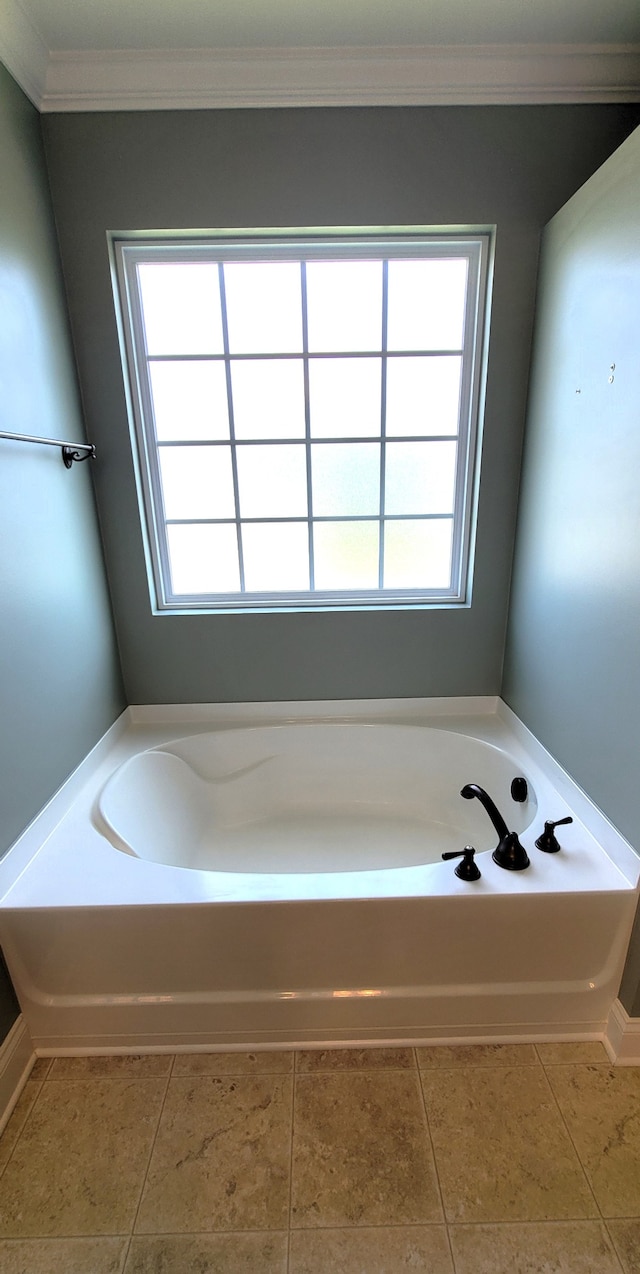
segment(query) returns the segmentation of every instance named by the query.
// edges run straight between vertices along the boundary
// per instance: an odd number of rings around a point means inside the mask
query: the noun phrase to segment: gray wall
[[[544,237],[532,377],[504,677],[503,697],[640,852],[640,525],[640,132],[640,128],[550,223]],[[640,932],[636,929],[620,996],[628,1011],[640,1014]]]
[[[90,475],[86,464],[65,470],[58,449],[0,441],[0,856],[120,713],[124,703]],[[77,385],[38,115],[4,68],[0,65],[0,430],[83,440]],[[15,1017],[15,1003],[0,963],[0,1035]]]
[[[101,457],[96,483],[128,701],[210,701],[498,693],[500,685],[540,230],[549,218],[625,137],[640,116],[637,106],[291,110],[47,115],[42,122],[84,400]],[[108,229],[497,223],[497,252],[473,605],[468,609],[221,616],[151,616],[134,483],[106,247]]]

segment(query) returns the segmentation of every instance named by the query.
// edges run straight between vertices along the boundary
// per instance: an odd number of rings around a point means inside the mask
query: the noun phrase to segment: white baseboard
[[[619,1066],[640,1066],[640,1018],[631,1018],[617,999],[611,1008],[604,1033],[598,1030],[522,1029],[487,1033],[480,1028],[469,1034],[434,1033],[426,1036],[422,1030],[400,1038],[390,1034],[388,1038],[371,1031],[358,1038],[339,1032],[329,1040],[315,1038],[313,1032],[303,1032],[297,1039],[209,1039],[205,1041],[178,1037],[90,1038],[39,1041],[38,1054],[43,1056],[88,1055],[233,1051],[244,1050],[338,1047],[373,1047],[392,1044],[409,1046],[424,1045],[486,1043],[520,1043],[601,1039],[612,1062]],[[33,1043],[25,1022],[21,1015],[0,1047],[0,1134],[4,1128],[16,1104],[36,1059]]]
[[[16,1104],[36,1059],[31,1038],[23,1017],[19,1016],[0,1047],[0,1133],[2,1132]]]
[[[612,1061],[619,1066],[640,1066],[640,1019],[630,1017],[619,1000],[615,1000],[610,1011],[603,1043]]]

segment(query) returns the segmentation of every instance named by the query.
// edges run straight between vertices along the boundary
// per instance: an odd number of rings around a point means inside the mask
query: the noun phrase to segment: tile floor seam
[[[129,1240],[159,1241],[169,1238],[175,1238],[196,1237],[205,1239],[220,1236],[232,1236],[257,1234],[269,1237],[275,1234],[288,1234],[288,1227],[284,1225],[273,1229],[266,1227],[253,1229],[241,1226],[225,1225],[211,1229],[204,1229],[200,1228],[185,1230],[163,1230],[135,1232],[128,1236]],[[70,1235],[65,1237],[73,1238],[78,1237],[105,1237],[101,1235]],[[315,1227],[323,1229],[331,1227]],[[41,1236],[45,1239],[50,1236]]]
[[[124,1243],[121,1261],[117,1274],[125,1274],[131,1240],[130,1236],[127,1241]]]
[[[521,1063],[509,1066],[496,1063],[466,1063],[462,1066],[458,1065],[427,1067],[417,1067],[421,1075],[425,1073],[432,1074],[459,1073],[463,1070],[470,1070],[486,1072],[491,1071],[503,1072],[509,1070],[525,1071],[530,1070],[536,1072],[540,1069],[536,1063]]]
[[[543,1068],[552,1070],[565,1069],[575,1067],[588,1067],[589,1069],[608,1070],[615,1069],[614,1064],[606,1058],[601,1061],[585,1060],[573,1060],[543,1063]],[[634,1067],[628,1067],[627,1069],[634,1069]]]
[[[432,1156],[438,1191],[442,1216],[442,1222],[445,1226],[447,1242],[453,1271],[455,1269],[455,1264],[448,1226],[448,1222],[440,1176],[433,1138],[431,1132],[426,1097],[422,1080],[422,1072],[419,1066],[417,1068],[418,1084],[424,1116],[426,1129]]]
[[[550,1227],[555,1226],[560,1228],[579,1224],[596,1226],[607,1225],[606,1219],[600,1216],[596,1217],[574,1217],[539,1218],[504,1221],[489,1221],[485,1220],[471,1221],[453,1221],[448,1223],[451,1229],[470,1229],[487,1227],[496,1228],[530,1228],[534,1229],[540,1226]],[[615,1222],[623,1218],[609,1218]],[[636,1220],[639,1218],[627,1218],[631,1220]]]
[[[37,1067],[40,1062],[48,1062],[48,1065],[42,1076],[43,1083],[49,1076],[55,1059],[54,1057],[39,1057],[36,1055],[35,1061],[29,1076],[29,1078],[33,1077],[33,1070]]]
[[[286,1274],[289,1274],[291,1259],[291,1249],[293,1188],[294,1129],[298,1050],[294,1050],[292,1077],[291,1118],[290,1152],[289,1171],[289,1190],[287,1220],[286,1266]]]
[[[582,1174],[597,1211],[598,1219],[604,1221],[605,1219],[601,1210],[593,1187],[589,1176],[587,1172],[570,1129],[568,1122],[565,1118],[559,1102],[547,1073],[547,1068],[543,1064],[543,1070],[544,1078],[552,1098],[577,1159]],[[562,1064],[566,1066],[571,1064]]]
[[[399,1231],[414,1230],[419,1231],[433,1229],[445,1229],[447,1223],[443,1221],[393,1222],[377,1222],[368,1220],[363,1224],[356,1223],[321,1225],[305,1225],[293,1228],[292,1234],[302,1234],[306,1233],[313,1234],[334,1232],[338,1233],[348,1230],[356,1231],[375,1229],[385,1232],[390,1230]],[[260,1233],[273,1233],[270,1231],[260,1231]]]
[[[146,1164],[142,1177],[142,1181],[135,1210],[130,1229],[123,1268],[126,1268],[137,1221],[147,1180],[154,1149],[158,1135],[161,1121],[166,1102],[175,1058],[173,1054],[171,1066],[167,1075],[165,1085],[165,1090],[159,1111],[154,1135],[152,1139]]]
[[[47,1243],[68,1242],[74,1240],[82,1241],[99,1240],[121,1240],[126,1242],[130,1236],[125,1232],[83,1232],[71,1231],[67,1233],[0,1236],[0,1246],[16,1245],[27,1243]]]
[[[297,1074],[303,1078],[320,1075],[337,1074],[379,1075],[392,1073],[406,1075],[419,1068],[394,1066],[362,1067],[345,1067],[333,1066],[325,1069],[319,1067],[315,1069],[307,1071],[298,1071]]]
[[[602,1218],[606,1224],[612,1223],[632,1221],[640,1223],[640,1211],[637,1213],[630,1213],[626,1215],[618,1215],[605,1217],[604,1215]]]
[[[603,1222],[621,1269],[621,1274],[626,1274],[627,1268],[626,1261],[623,1261],[618,1245],[616,1241],[614,1232],[610,1228],[609,1223],[607,1219],[603,1219]],[[617,1221],[623,1218],[615,1218],[616,1222]],[[609,1218],[609,1220],[614,1220],[613,1218]],[[634,1220],[635,1218],[627,1218]]]
[[[39,1081],[31,1081],[39,1084],[38,1090],[33,1099],[32,1103],[20,1129],[16,1136],[14,1144],[4,1165],[0,1170],[0,1181],[1,1181],[15,1153],[26,1126],[32,1115],[35,1107],[42,1093],[46,1077]],[[0,1137],[4,1137],[22,1096],[26,1089],[27,1084],[30,1082],[28,1078],[9,1119]]]

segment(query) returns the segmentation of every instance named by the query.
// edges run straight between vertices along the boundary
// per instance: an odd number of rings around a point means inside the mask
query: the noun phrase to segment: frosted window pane
[[[467,271],[467,259],[444,259],[427,261],[393,261],[389,263],[388,286],[388,321],[387,346],[389,350],[447,349],[458,350],[462,349]]]
[[[384,555],[384,588],[448,588],[450,584],[453,522],[447,519],[442,520],[385,522]]]
[[[230,447],[193,447],[164,447],[159,450],[159,459],[166,517],[170,519],[227,518],[235,516]]]
[[[390,514],[406,514],[453,513],[456,455],[457,446],[456,442],[421,442],[417,443],[388,443],[386,449],[385,513]]]
[[[279,523],[245,524],[242,528],[245,586],[248,591],[308,591],[310,586],[309,570],[308,531],[306,523],[283,524]]]
[[[437,434],[458,434],[461,363],[459,356],[425,358],[389,358],[387,363],[386,436]]]
[[[211,354],[223,354],[223,341],[217,265],[192,263],[147,263],[138,264],[138,271],[143,309],[147,351],[150,355]]]
[[[302,353],[302,311],[300,266],[296,263],[225,264],[224,271],[229,344],[230,353]]]
[[[161,441],[199,440],[203,439],[224,440],[229,438],[227,391],[224,363],[214,362],[173,362],[149,363],[157,438]]]
[[[342,516],[375,515],[380,511],[380,444],[345,444],[312,445],[312,488],[314,516]]]
[[[307,306],[309,351],[314,352],[380,350],[382,335],[382,262],[315,262],[307,264]]]
[[[306,467],[305,446],[271,445],[238,447],[237,457],[240,511],[243,518],[307,517]]]
[[[232,363],[231,372],[235,436],[239,438],[260,438],[305,437],[305,414],[303,366],[301,361],[250,360]]]
[[[177,594],[239,592],[240,584],[236,527],[228,525],[171,525],[167,529],[172,585],[172,591]]]
[[[309,369],[310,393],[310,421],[311,435],[317,437],[360,436],[378,435],[380,431],[381,413],[381,359],[352,359],[310,360]]]
[[[360,522],[346,523],[314,523],[315,587],[321,590],[356,589],[376,589],[378,585],[379,532],[377,523]]]

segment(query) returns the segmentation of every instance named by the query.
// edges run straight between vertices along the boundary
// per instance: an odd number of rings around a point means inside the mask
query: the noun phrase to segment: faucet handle
[[[474,881],[481,878],[481,873],[475,861],[475,848],[471,846],[467,846],[461,851],[451,851],[442,853],[442,859],[446,861],[456,858],[462,858],[463,860],[455,869],[455,874],[461,879],[468,881]]]
[[[557,826],[570,824],[574,821],[570,815],[561,819],[555,821],[545,821],[543,834],[535,841],[535,846],[543,852],[550,853],[554,853],[559,851],[561,847],[554,833]]]

